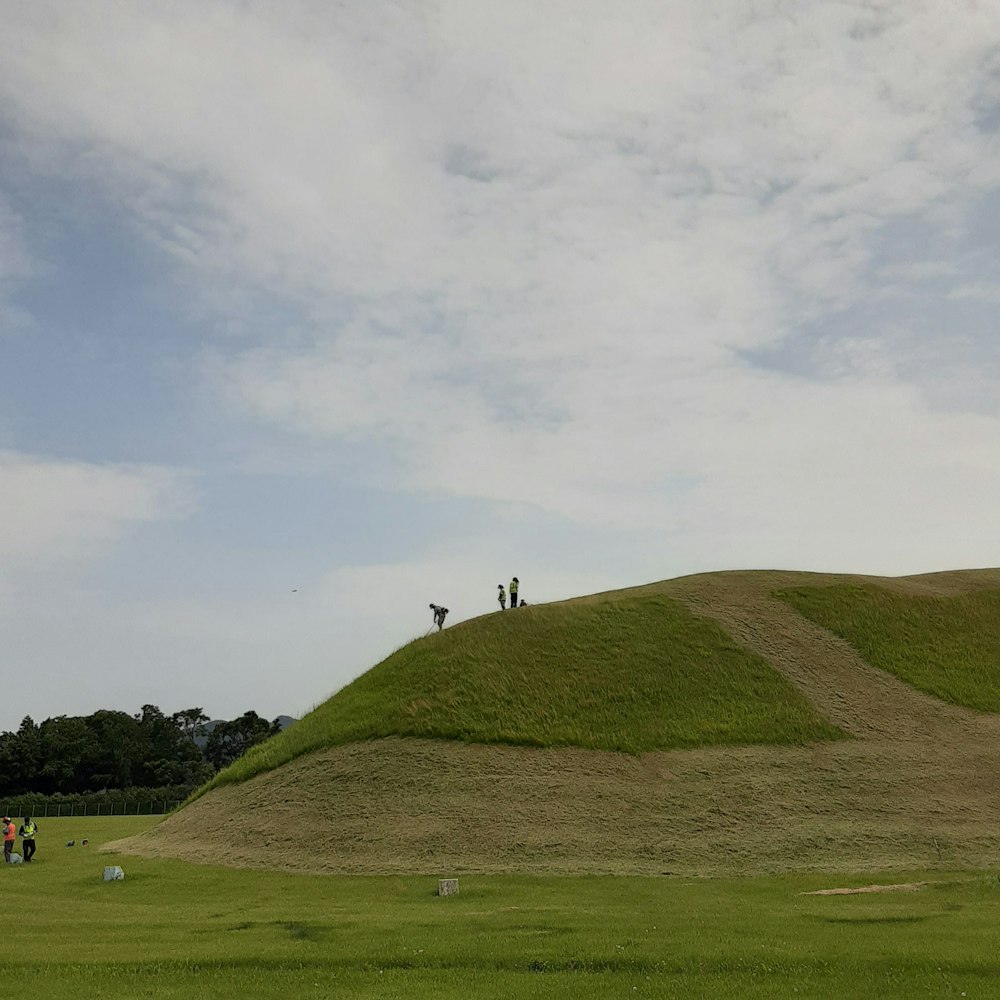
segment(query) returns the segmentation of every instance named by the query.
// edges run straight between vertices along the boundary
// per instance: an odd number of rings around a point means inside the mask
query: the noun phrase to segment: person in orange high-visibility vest
[[[10,862],[16,836],[16,827],[9,817],[3,817],[3,823],[4,845],[4,861],[9,864]]]

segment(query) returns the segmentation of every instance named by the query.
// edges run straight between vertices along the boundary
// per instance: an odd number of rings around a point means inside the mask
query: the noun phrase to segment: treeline
[[[57,716],[37,724],[27,715],[16,732],[0,733],[0,796],[25,795],[81,795],[106,790],[182,788],[186,794],[255,745],[280,730],[280,720],[269,722],[250,710],[237,719],[212,725],[200,707],[165,715],[156,705],[144,705],[137,715],[106,709],[81,717]]]

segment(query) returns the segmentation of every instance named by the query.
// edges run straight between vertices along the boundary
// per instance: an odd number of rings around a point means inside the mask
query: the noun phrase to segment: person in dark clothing
[[[36,851],[35,837],[37,832],[37,825],[32,821],[31,817],[25,816],[19,834],[22,839],[22,854],[24,862],[30,862]]]
[[[433,623],[437,625],[439,631],[442,629],[445,618],[449,611],[449,609],[432,603],[428,606],[434,613]]]

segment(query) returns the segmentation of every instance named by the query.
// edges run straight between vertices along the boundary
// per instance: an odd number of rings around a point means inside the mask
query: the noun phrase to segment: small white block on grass
[[[453,895],[458,894],[458,879],[440,879],[438,892],[439,896]]]
[[[104,881],[117,881],[125,879],[125,874],[122,868],[118,866],[105,866],[103,876]]]

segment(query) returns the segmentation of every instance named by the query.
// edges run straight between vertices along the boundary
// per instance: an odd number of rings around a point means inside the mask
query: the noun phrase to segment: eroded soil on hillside
[[[1000,736],[1000,718],[948,704],[912,688],[899,679],[866,663],[847,642],[806,619],[773,593],[785,587],[866,581],[921,596],[949,596],[969,590],[969,573],[957,574],[964,586],[947,574],[887,580],[881,578],[845,577],[795,573],[727,573],[690,577],[660,585],[663,592],[682,601],[694,612],[717,621],[737,642],[759,654],[802,691],[825,717],[855,736],[877,740],[960,742]],[[992,586],[1000,586],[994,571],[980,571],[976,581],[993,580]]]
[[[448,741],[384,739],[319,751],[246,783],[214,790],[151,831],[117,846],[130,852],[209,863],[315,872],[429,873],[504,872],[708,875],[778,872],[990,867],[1000,858],[999,718],[944,704],[869,666],[846,644],[771,595],[782,587],[865,579],[795,573],[727,573],[690,577],[642,588],[668,594],[722,625],[736,641],[763,656],[855,739],[797,747],[721,747],[630,756],[595,751],[467,745]],[[951,594],[1000,585],[1000,570],[872,581],[916,594]]]

